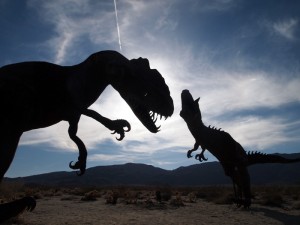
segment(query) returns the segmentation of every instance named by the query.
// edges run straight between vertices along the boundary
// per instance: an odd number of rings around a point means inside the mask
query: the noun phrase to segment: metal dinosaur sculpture
[[[147,59],[141,58],[129,60],[116,51],[102,51],[93,54],[81,63],[73,66],[62,66],[46,62],[24,62],[4,66],[0,68],[0,155],[0,182],[8,169],[14,157],[22,133],[31,130],[50,126],[62,121],[67,121],[69,125],[68,133],[70,137],[76,144],[79,150],[78,162],[68,165],[75,170],[79,170],[78,175],[84,174],[86,167],[87,150],[84,144],[77,135],[78,125],[81,115],[90,117],[101,123],[110,130],[120,135],[116,140],[122,140],[131,127],[127,120],[111,120],[88,108],[95,102],[107,86],[111,85],[127,103],[137,117],[150,132],[156,133],[160,129],[155,124],[158,117],[167,119],[173,114],[174,106],[169,89],[160,73],[155,69],[151,69]],[[18,214],[25,209],[33,210],[35,206],[35,200],[29,197],[9,203],[0,205],[0,222]]]
[[[300,158],[294,159],[287,159],[275,154],[273,155],[269,155],[258,152],[246,152],[241,145],[232,138],[231,135],[224,131],[209,126],[205,126],[202,120],[201,112],[199,106],[199,97],[195,101],[188,90],[183,90],[181,94],[182,108],[180,115],[185,121],[187,124],[188,128],[196,141],[193,148],[186,153],[188,158],[192,157],[191,153],[197,150],[200,146],[202,149],[201,153],[196,155],[195,158],[201,162],[207,160],[204,156],[204,152],[206,149],[218,159],[224,170],[225,174],[231,178],[233,182],[236,201],[238,206],[250,207],[251,200],[250,178],[247,167],[254,164],[265,163],[287,163],[300,162]],[[236,185],[238,189],[236,191]]]

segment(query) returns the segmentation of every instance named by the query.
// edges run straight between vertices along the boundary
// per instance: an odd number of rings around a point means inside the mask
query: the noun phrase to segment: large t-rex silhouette
[[[78,175],[84,174],[86,166],[87,151],[85,145],[77,135],[78,124],[81,114],[93,118],[115,133],[120,134],[119,140],[123,140],[125,133],[131,129],[130,124],[125,120],[111,120],[88,108],[94,103],[108,85],[112,86],[128,104],[137,117],[150,132],[156,133],[160,129],[155,124],[158,117],[169,117],[173,114],[174,108],[169,89],[160,73],[154,69],[150,69],[149,60],[142,58],[129,60],[119,53],[114,51],[102,51],[93,54],[80,64],[72,66],[61,66],[46,62],[26,62],[7,65],[0,68],[0,103],[1,107],[0,114],[0,182],[8,169],[14,157],[22,133],[31,130],[50,126],[64,120],[69,123],[68,133],[70,137],[76,144],[79,150],[78,162],[68,165],[73,169],[79,169]],[[25,198],[11,203],[0,205],[0,221],[18,214],[26,208],[32,210],[35,206],[35,199]]]
[[[194,157],[200,161],[207,160],[204,156],[204,151],[207,149],[218,159],[224,170],[225,174],[231,178],[233,182],[235,195],[238,206],[250,207],[251,202],[250,178],[247,167],[254,164],[263,163],[285,163],[300,162],[300,158],[296,159],[287,159],[275,154],[273,155],[269,155],[257,152],[246,152],[241,145],[232,138],[228,133],[216,128],[203,125],[201,113],[198,102],[200,98],[194,100],[192,96],[188,90],[183,90],[181,94],[182,108],[180,115],[185,121],[187,124],[188,128],[196,141],[193,148],[186,153],[188,158],[192,157],[191,153],[197,150],[199,146],[202,148],[202,152]],[[235,189],[237,185],[238,190]]]

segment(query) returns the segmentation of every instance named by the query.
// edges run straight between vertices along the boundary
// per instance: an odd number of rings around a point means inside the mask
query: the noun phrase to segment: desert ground
[[[179,225],[190,224],[208,224],[212,225],[217,224],[235,224],[240,225],[244,224],[259,225],[273,224],[300,225],[300,186],[290,188],[282,187],[260,188],[255,190],[256,196],[250,209],[238,208],[232,202],[232,190],[228,187],[211,187],[187,189],[179,189],[165,188],[159,190],[159,198],[158,200],[157,189],[148,188],[144,189],[138,188],[129,188],[85,189],[76,188],[74,189],[36,189],[27,191],[26,195],[31,194],[37,199],[37,206],[33,212],[25,212],[17,217],[6,222],[3,224],[42,225],[72,225],[76,224],[93,225],[105,224],[144,225],[174,224]]]

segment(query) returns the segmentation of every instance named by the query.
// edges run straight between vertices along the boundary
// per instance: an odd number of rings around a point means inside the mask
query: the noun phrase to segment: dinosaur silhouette
[[[102,51],[93,54],[81,63],[73,66],[61,66],[46,62],[26,62],[7,65],[0,68],[0,103],[1,107],[0,116],[0,182],[8,169],[14,157],[22,133],[31,130],[50,126],[64,120],[69,123],[68,136],[77,144],[79,151],[78,162],[68,165],[75,170],[79,170],[78,175],[84,174],[86,166],[87,151],[85,145],[77,135],[78,125],[81,115],[90,117],[101,123],[110,130],[120,135],[116,140],[122,140],[131,127],[127,120],[111,120],[88,108],[94,103],[108,85],[112,86],[128,104],[136,116],[149,131],[155,133],[160,129],[155,124],[158,117],[167,119],[173,114],[174,108],[169,89],[160,73],[156,70],[150,68],[148,59],[142,58],[129,60],[119,53],[114,51]],[[24,209],[32,210],[35,206],[35,200],[26,198],[8,204],[0,206],[0,221],[17,214]]]
[[[202,120],[201,112],[199,106],[199,99],[194,100],[192,96],[188,90],[183,90],[181,94],[182,108],[180,115],[185,121],[187,124],[188,128],[196,141],[193,148],[186,153],[188,158],[192,157],[191,153],[197,150],[200,145],[202,149],[201,153],[196,155],[195,158],[201,162],[207,160],[204,156],[204,152],[206,149],[209,151],[218,159],[224,170],[225,174],[231,178],[233,182],[236,201],[238,206],[242,205],[247,208],[250,207],[251,203],[250,177],[248,172],[247,167],[254,164],[263,163],[285,163],[300,162],[300,158],[294,159],[287,159],[275,154],[273,155],[269,155],[258,152],[246,152],[241,145],[237,142],[226,132],[216,128],[205,126]],[[238,189],[236,191],[236,185]]]

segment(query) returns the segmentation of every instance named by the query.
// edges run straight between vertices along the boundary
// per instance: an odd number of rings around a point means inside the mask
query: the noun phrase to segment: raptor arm
[[[198,142],[196,141],[194,145],[194,148],[190,150],[188,150],[187,155],[188,158],[191,158],[192,157],[191,153],[197,150],[199,147],[200,146]]]
[[[120,136],[119,138],[115,138],[120,141],[125,137],[125,132],[129,132],[131,129],[131,127],[128,121],[121,119],[115,120],[111,120],[105,117],[104,117],[95,111],[90,109],[86,109],[82,114],[92,118],[99,122],[109,129],[110,130],[114,131],[113,132],[112,134],[118,133]],[[126,127],[127,129],[125,130],[124,128]]]
[[[204,152],[206,149],[202,146],[201,145],[202,150],[201,153],[196,155],[195,158],[195,159],[201,161],[199,162],[205,161],[209,160],[208,159],[204,157]]]

